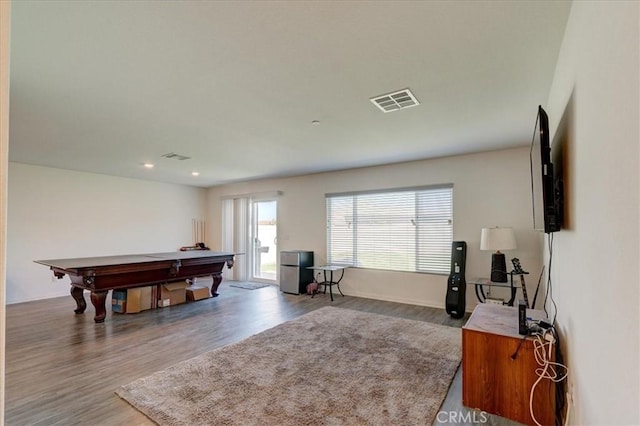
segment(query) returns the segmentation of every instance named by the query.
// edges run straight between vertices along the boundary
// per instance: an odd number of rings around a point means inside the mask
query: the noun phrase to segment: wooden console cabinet
[[[514,361],[512,357],[522,340],[522,336],[518,334],[517,308],[491,304],[478,304],[462,331],[462,341],[463,355],[462,361],[463,375],[463,405],[497,415],[525,424],[535,425],[530,415],[529,402],[531,388],[538,377],[535,372],[538,366],[534,356],[533,338],[528,336],[522,344]],[[533,404],[535,418],[543,425],[555,425],[555,383],[544,378],[535,389]],[[527,310],[528,317],[539,319],[544,317],[544,311]]]

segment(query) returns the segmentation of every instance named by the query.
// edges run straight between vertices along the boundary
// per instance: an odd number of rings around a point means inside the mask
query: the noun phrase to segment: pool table
[[[131,288],[184,279],[211,275],[213,279],[211,291],[213,297],[218,296],[217,289],[222,280],[222,271],[225,265],[230,269],[234,262],[234,254],[204,250],[191,250],[174,252],[66,259],[36,260],[36,263],[50,267],[56,277],[60,279],[67,275],[71,278],[71,294],[77,304],[76,314],[84,313],[87,305],[83,295],[84,290],[89,290],[91,294],[90,299],[95,308],[95,323],[103,322],[106,316],[105,300],[109,290]]]

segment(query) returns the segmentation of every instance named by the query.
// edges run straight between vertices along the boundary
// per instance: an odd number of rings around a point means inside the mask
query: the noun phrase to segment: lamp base
[[[508,282],[507,278],[506,267],[506,263],[505,254],[497,252],[492,255],[492,262],[490,280],[493,282],[505,283]]]

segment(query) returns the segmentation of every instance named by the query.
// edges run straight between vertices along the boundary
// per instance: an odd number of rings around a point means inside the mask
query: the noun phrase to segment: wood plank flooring
[[[235,288],[224,282],[219,289],[220,297],[134,314],[114,314],[109,311],[105,323],[94,324],[92,304],[83,315],[74,315],[75,303],[70,296],[7,306],[6,345],[5,421],[7,425],[148,425],[153,423],[117,396],[113,391],[120,386],[181,361],[240,340],[319,308],[329,305],[458,327],[465,323],[467,319],[455,320],[439,309],[338,295],[332,304],[328,295],[308,296],[283,294],[274,286],[253,290]],[[441,410],[469,413],[461,404],[461,379],[459,370]],[[486,424],[503,425],[516,424],[491,415]]]

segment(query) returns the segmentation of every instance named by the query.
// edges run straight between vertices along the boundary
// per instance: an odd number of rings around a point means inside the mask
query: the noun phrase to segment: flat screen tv
[[[563,223],[563,184],[561,159],[555,159],[559,164],[556,170],[552,161],[552,153],[549,138],[549,124],[548,117],[542,106],[539,106],[534,133],[531,145],[530,155],[531,173],[531,182],[533,213],[533,221],[534,229],[550,233],[560,231]],[[561,148],[556,151],[561,153]]]

